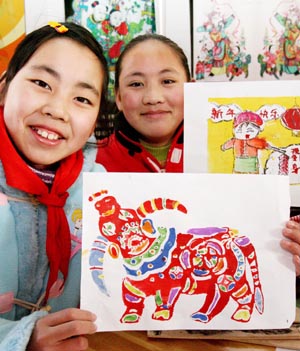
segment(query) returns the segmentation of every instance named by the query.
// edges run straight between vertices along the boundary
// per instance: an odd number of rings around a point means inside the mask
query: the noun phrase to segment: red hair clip
[[[49,24],[48,25],[55,29],[56,31],[60,33],[64,33],[68,31],[69,29],[65,26],[59,23],[60,22],[51,21],[47,23]]]

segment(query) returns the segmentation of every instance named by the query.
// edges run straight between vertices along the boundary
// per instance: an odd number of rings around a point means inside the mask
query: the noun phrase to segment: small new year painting
[[[274,0],[270,1],[260,0],[243,1],[237,0],[193,0],[193,33],[194,55],[194,67],[195,79],[200,80],[220,81],[243,80],[265,80],[298,79],[300,64],[300,51],[299,40],[300,28],[299,24],[300,18],[300,0]]]
[[[232,173],[243,174],[272,174],[285,175],[289,177],[291,196],[293,206],[300,206],[300,96],[295,95],[300,91],[300,81],[284,81],[266,82],[241,82],[189,83],[185,84],[185,118],[185,159],[184,168],[186,172]]]
[[[280,248],[281,233],[284,223],[288,220],[290,203],[288,178],[280,175],[270,175],[269,181],[265,182],[265,176],[222,174],[197,174],[103,173],[84,173],[81,307],[97,314],[97,331],[129,330],[214,329],[266,329],[290,327],[295,317],[295,275],[291,255]]]

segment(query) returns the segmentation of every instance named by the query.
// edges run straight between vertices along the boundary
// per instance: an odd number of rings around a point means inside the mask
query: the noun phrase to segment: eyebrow
[[[137,77],[146,75],[143,72],[139,71],[134,71],[132,72],[131,72],[123,78]],[[167,68],[165,69],[164,69],[158,72],[159,76],[160,75],[167,73],[173,73],[178,74],[180,73],[176,70],[172,68]]]
[[[57,71],[46,65],[33,65],[32,68],[33,70],[40,71],[45,71],[56,79],[59,80],[61,79],[61,76]],[[83,81],[78,81],[75,85],[76,87],[81,88],[87,89],[91,91],[98,97],[100,96],[98,89],[91,84],[87,82]]]

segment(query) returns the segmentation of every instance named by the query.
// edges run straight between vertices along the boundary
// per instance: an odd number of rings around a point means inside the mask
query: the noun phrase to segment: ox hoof
[[[237,321],[244,322],[248,322],[250,320],[251,316],[250,311],[246,309],[238,309],[234,314],[232,318]]]
[[[121,319],[120,318],[121,323],[137,323],[139,321],[140,317],[138,314],[130,313],[132,314],[124,314]]]
[[[155,311],[153,314],[152,318],[156,320],[164,320],[162,321],[169,320],[171,317],[170,310],[158,310],[160,311]]]
[[[202,322],[205,323],[209,322],[209,317],[205,314],[198,312],[194,312],[196,313],[193,313],[191,317],[196,321]]]

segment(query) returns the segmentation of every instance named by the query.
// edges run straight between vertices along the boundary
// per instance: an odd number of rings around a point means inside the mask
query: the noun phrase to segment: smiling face
[[[237,139],[244,140],[253,139],[254,138],[258,135],[260,131],[260,127],[253,123],[249,122],[245,122],[240,124],[234,129],[235,138],[236,137]]]
[[[4,99],[4,118],[7,129],[12,140],[21,155],[36,167],[45,167],[57,162],[77,151],[83,146],[93,131],[99,111],[100,106],[103,76],[103,70],[97,57],[87,48],[67,38],[54,38],[41,45],[17,74],[10,83]]]
[[[150,144],[160,146],[168,144],[172,138],[177,128],[183,119],[183,83],[188,81],[185,70],[177,54],[167,45],[157,40],[152,39],[140,43],[128,51],[123,59],[120,72],[119,82],[119,86],[116,92],[116,102],[120,111],[123,111],[125,117],[129,124],[140,133],[143,140]]]

